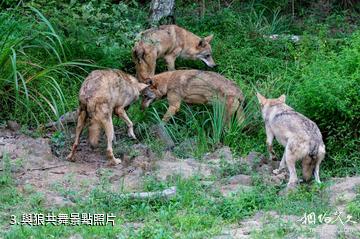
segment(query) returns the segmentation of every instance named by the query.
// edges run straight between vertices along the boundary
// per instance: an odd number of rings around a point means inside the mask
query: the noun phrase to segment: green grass
[[[0,30],[0,87],[1,103],[3,108],[1,117],[8,118],[6,114],[18,119],[22,123],[42,123],[57,118],[69,109],[68,106],[69,103],[63,88],[63,83],[68,84],[72,82],[80,81],[80,76],[74,69],[84,71],[83,67],[91,65],[84,62],[67,60],[62,40],[46,17],[40,11],[35,8],[31,7],[28,11],[29,16],[20,17],[16,11],[2,12],[0,16],[1,25]]]
[[[208,186],[204,186],[196,177],[185,180],[176,178],[166,182],[160,182],[150,178],[145,182],[144,190],[159,190],[173,185],[177,186],[177,193],[175,197],[169,200],[130,200],[122,198],[120,193],[109,192],[107,177],[105,173],[104,178],[100,184],[91,191],[90,195],[86,198],[78,194],[71,194],[76,202],[75,206],[49,209],[44,207],[44,195],[40,194],[33,188],[29,187],[24,192],[18,192],[16,188],[10,185],[1,188],[2,195],[1,204],[4,215],[2,224],[8,224],[10,220],[10,214],[16,215],[18,219],[24,213],[52,213],[56,215],[60,213],[114,213],[116,217],[115,227],[109,226],[102,227],[98,226],[40,226],[36,227],[15,225],[3,232],[6,238],[26,238],[31,235],[40,238],[46,238],[50,235],[60,238],[65,238],[77,233],[81,234],[85,238],[97,238],[107,236],[113,237],[120,236],[135,238],[181,238],[202,238],[217,235],[230,223],[239,221],[253,215],[260,210],[275,210],[282,214],[301,215],[305,212],[323,212],[328,209],[326,198],[322,197],[323,189],[307,186],[302,187],[295,193],[288,196],[277,196],[279,189],[259,182],[255,186],[253,190],[226,198],[214,191]],[[128,231],[123,228],[124,223],[141,223],[142,227],[135,231]],[[285,229],[277,228],[283,236],[293,232],[284,224]],[[60,187],[56,187],[60,193],[64,193]]]
[[[356,12],[337,12],[326,18],[319,18],[310,10],[296,8],[298,16],[312,16],[293,20],[288,13],[286,3],[254,2],[233,3],[229,8],[211,2],[207,3],[206,15],[197,17],[198,4],[178,8],[177,23],[200,36],[215,35],[212,45],[214,58],[218,66],[215,70],[238,84],[245,96],[245,124],[240,126],[235,123],[225,128],[220,107],[184,106],[166,128],[177,147],[190,138],[197,142],[191,153],[197,157],[221,144],[229,145],[238,155],[245,155],[254,150],[266,153],[264,142],[264,126],[255,97],[255,90],[269,97],[276,97],[285,93],[290,105],[316,122],[323,133],[328,153],[323,163],[328,175],[352,175],[358,173],[359,159],[358,137],[359,131],[358,73],[359,34],[346,19],[356,17]],[[3,120],[14,119],[30,127],[55,119],[63,113],[77,107],[77,96],[82,80],[93,66],[119,68],[131,74],[135,74],[131,56],[131,49],[139,31],[146,29],[146,6],[133,2],[113,4],[109,1],[71,2],[69,8],[55,2],[47,3],[37,0],[1,14],[0,41],[0,90],[2,110],[0,116]],[[141,112],[137,103],[129,111],[129,116],[134,122],[139,132],[148,138],[146,130],[164,114],[166,107],[160,102],[145,112]],[[263,35],[284,34],[301,34],[301,42],[293,43],[285,38],[274,42]],[[177,59],[177,67],[182,67],[209,70],[200,61]],[[157,72],[165,71],[164,61],[159,61]],[[116,120],[115,125],[123,125],[122,121]],[[338,28],[341,34],[333,33]]]
[[[360,188],[357,188],[356,192],[357,192],[356,198],[347,205],[347,212],[350,213],[353,218],[353,221],[359,221],[360,219],[360,193],[359,195]]]
[[[245,156],[254,151],[267,155],[264,125],[255,95],[256,90],[270,98],[285,94],[290,105],[316,122],[323,134],[327,150],[327,154],[321,168],[322,178],[359,174],[359,121],[359,55],[359,15],[356,9],[344,11],[336,5],[330,7],[337,10],[324,17],[323,12],[315,7],[305,7],[296,2],[295,10],[296,18],[292,19],[287,1],[233,1],[230,6],[223,5],[223,1],[206,1],[206,10],[204,16],[199,16],[200,3],[177,0],[177,24],[201,36],[215,34],[212,42],[213,56],[219,67],[213,70],[236,82],[245,95],[245,122],[240,126],[232,120],[229,126],[225,124],[223,116],[224,106],[218,102],[212,106],[182,105],[180,111],[164,127],[175,143],[174,154],[182,158],[201,158],[203,154],[223,145],[228,145],[236,156]],[[22,132],[35,137],[43,136],[46,132],[40,127],[35,131],[27,130],[52,120],[67,111],[74,110],[78,104],[78,92],[83,79],[93,67],[118,68],[135,75],[135,70],[131,58],[131,50],[138,32],[147,28],[148,7],[135,1],[124,1],[116,5],[111,1],[74,1],[66,2],[35,0],[20,4],[10,0],[0,4],[0,68],[0,125],[7,120],[16,120],[23,125]],[[178,194],[171,200],[130,201],[121,199],[119,193],[109,193],[107,189],[109,175],[105,169],[100,185],[93,189],[88,197],[82,197],[83,192],[63,188],[58,184],[53,185],[61,195],[71,198],[77,203],[72,207],[54,208],[54,213],[84,212],[91,213],[113,212],[117,217],[115,227],[79,227],[51,226],[41,227],[13,226],[9,228],[10,214],[20,216],[24,213],[49,212],[44,203],[46,195],[39,193],[28,185],[23,192],[18,189],[11,170],[15,166],[6,154],[1,161],[0,190],[1,236],[8,238],[66,238],[77,233],[87,238],[209,238],[220,233],[223,228],[247,218],[262,210],[301,216],[305,212],[325,213],[331,211],[325,191],[326,185],[301,185],[297,191],[286,196],[278,196],[284,185],[275,187],[267,185],[247,168],[240,164],[221,161],[216,180],[222,181],[233,175],[246,172],[256,178],[256,185],[252,190],[225,198],[208,186],[203,185],[198,178],[183,180],[175,177],[169,181],[160,182],[150,176],[146,181],[143,189],[147,191],[163,189],[174,185],[178,186]],[[136,102],[127,112],[134,125],[140,143],[147,144],[160,158],[166,146],[153,136],[150,129],[152,125],[159,123],[167,108],[166,101],[158,101],[143,113]],[[305,233],[290,223],[280,221],[252,234],[256,238],[280,238]],[[54,153],[68,147],[69,128],[65,132],[56,131],[51,138]],[[114,147],[114,155],[132,154],[133,141],[125,137],[118,139]],[[275,42],[263,36],[271,34],[299,34],[302,40],[294,44],[285,37]],[[177,68],[191,68],[209,70],[199,61],[177,59]],[[346,209],[354,218],[359,219],[359,197],[349,204]],[[141,223],[142,227],[137,230],[121,227],[126,223]],[[125,123],[113,117],[117,129],[126,130]],[[284,148],[275,144],[276,156],[281,157]],[[159,61],[157,73],[166,69],[163,61]],[[69,184],[76,181],[76,175],[67,179]]]

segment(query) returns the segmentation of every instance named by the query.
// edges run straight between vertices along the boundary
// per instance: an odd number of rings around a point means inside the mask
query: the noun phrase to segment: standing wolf
[[[148,87],[142,92],[143,96],[142,107],[147,108],[154,100],[166,97],[168,101],[169,105],[168,109],[163,118],[163,122],[167,122],[179,110],[182,101],[191,104],[206,104],[210,103],[218,99],[224,102],[225,108],[225,121],[229,123],[232,115],[236,113],[237,119],[240,124],[244,119],[243,109],[244,97],[242,92],[236,84],[232,81],[227,79],[221,75],[214,72],[195,70],[177,70],[175,71],[170,71],[155,75],[151,79],[150,87]]]
[[[79,97],[79,101],[80,105],[79,110],[76,131],[75,140],[70,153],[67,157],[68,160],[74,161],[73,158],[77,147],[79,143],[79,137],[87,119],[90,121],[89,132],[89,141],[92,146],[97,146],[101,127],[104,128],[107,139],[107,155],[110,165],[115,165],[121,163],[121,160],[114,157],[112,147],[112,142],[115,138],[112,117],[113,112],[119,117],[125,121],[128,127],[128,133],[129,137],[136,139],[133,129],[133,124],[128,117],[125,111],[125,108],[138,99],[140,92],[148,85],[141,83],[139,83],[136,78],[119,70],[113,70],[96,70],[90,73],[83,83],[80,90]]]
[[[298,180],[295,168],[295,164],[298,159],[302,160],[303,179],[308,182],[314,172],[315,181],[320,183],[319,172],[319,166],[325,155],[325,146],[323,142],[321,132],[315,123],[301,114],[293,110],[292,108],[285,104],[285,94],[276,99],[267,99],[257,92],[257,97],[261,106],[262,116],[265,122],[265,126],[267,139],[266,141],[271,160],[275,158],[275,154],[272,147],[272,142],[275,135],[277,141],[286,148],[280,163],[279,169],[273,171],[277,173],[284,168],[286,164],[290,174],[290,178],[288,183],[288,187],[291,188],[295,186]]]
[[[192,59],[194,60],[199,59],[201,60],[210,67],[214,67],[216,65],[212,57],[212,51],[210,43],[213,37],[212,35],[202,38],[201,38],[190,32],[182,28],[175,25],[163,25],[159,27],[147,30],[141,33],[141,37],[140,41],[136,43],[133,49],[133,60],[135,64],[136,72],[136,77],[142,82],[151,77],[155,74],[156,60],[160,58],[164,58],[166,62],[169,71],[175,70],[175,61],[177,57]]]

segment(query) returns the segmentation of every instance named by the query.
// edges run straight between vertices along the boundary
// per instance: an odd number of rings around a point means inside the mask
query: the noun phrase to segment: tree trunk
[[[175,0],[152,0],[150,6],[150,13],[149,22],[151,26],[154,26],[159,25],[161,20],[164,19],[166,22],[166,24],[174,24],[175,22],[174,14],[175,4]]]

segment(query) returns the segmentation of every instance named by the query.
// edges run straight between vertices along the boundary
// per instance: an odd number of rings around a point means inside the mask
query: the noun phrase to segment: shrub
[[[329,159],[326,165],[333,169],[348,168],[342,173],[357,173],[360,165],[359,156],[360,110],[360,32],[356,32],[347,42],[340,53],[333,53],[327,54],[320,52],[311,63],[304,67],[301,79],[294,92],[296,100],[294,103],[295,108],[316,122],[319,126],[326,140],[327,149],[330,154]]]

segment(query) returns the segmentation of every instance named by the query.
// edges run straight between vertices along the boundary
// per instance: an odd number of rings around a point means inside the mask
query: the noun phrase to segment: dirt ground
[[[131,147],[133,152],[131,157],[126,155],[123,158],[123,163],[114,167],[107,166],[104,148],[92,150],[83,138],[76,154],[76,162],[67,162],[64,157],[69,149],[66,147],[60,152],[58,157],[54,155],[49,138],[33,138],[24,134],[6,129],[0,129],[0,158],[3,158],[2,168],[6,164],[4,160],[8,158],[11,172],[15,175],[16,185],[21,192],[30,185],[38,191],[46,195],[46,204],[48,208],[74,204],[72,198],[64,196],[59,189],[65,190],[76,190],[85,196],[107,176],[113,191],[118,192],[123,191],[128,192],[141,190],[144,176],[153,175],[160,180],[164,180],[169,176],[181,174],[184,178],[202,174],[205,178],[217,172],[219,164],[221,158],[229,161],[234,160],[229,148],[225,147],[204,156],[204,160],[200,161],[193,159],[179,159],[169,152],[160,157],[151,151],[145,144],[135,144]],[[223,233],[215,238],[250,238],[250,232],[258,230],[269,224],[269,219],[280,218],[276,212],[258,212],[256,215],[238,224],[229,226]],[[346,204],[356,197],[355,187],[360,185],[360,177],[350,177],[348,178],[333,178],[333,184],[328,189],[331,196],[330,203],[340,211],[344,211]],[[227,182],[223,183],[208,181],[203,182],[218,188],[226,196],[240,190],[251,190],[251,177],[247,175],[237,175],[230,178]],[[323,224],[314,228],[317,238],[335,239],[340,232],[348,238],[356,238],[352,232],[360,230],[360,224],[348,225],[344,228],[340,225],[329,225]],[[262,164],[256,167],[252,161],[256,157],[256,153],[251,153],[246,159],[242,159],[244,163],[261,172],[270,173],[277,165]],[[300,217],[289,215],[282,215],[281,220],[295,222],[300,231],[305,227],[300,222]],[[278,183],[286,177],[278,178],[270,175],[269,180]]]

